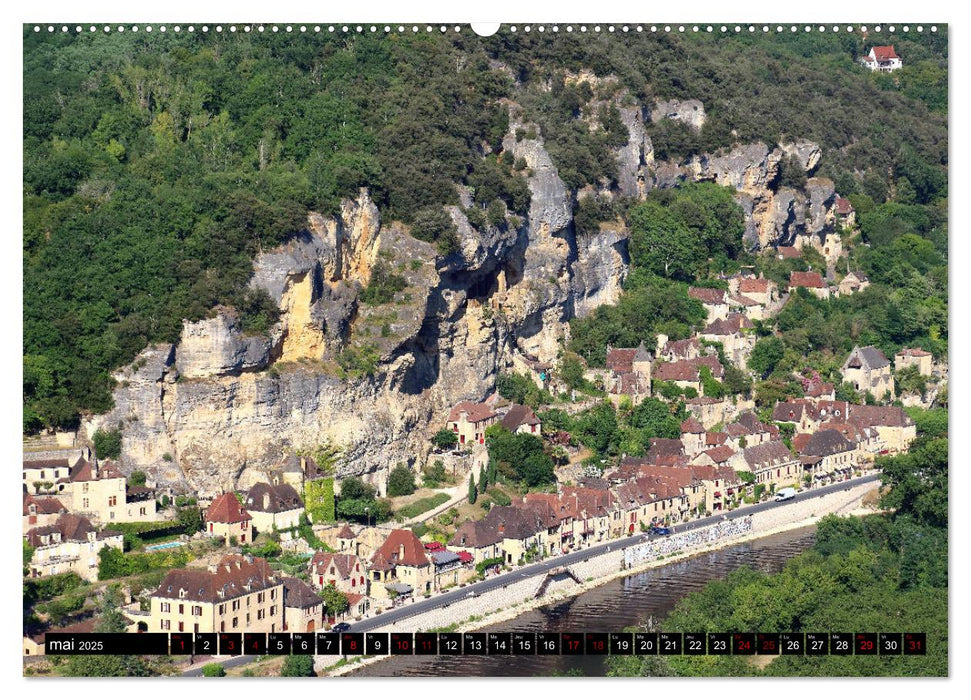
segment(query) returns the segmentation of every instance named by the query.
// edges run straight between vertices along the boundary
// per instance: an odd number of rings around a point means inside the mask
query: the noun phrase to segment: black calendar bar
[[[47,633],[47,655],[202,655],[346,655],[632,655],[801,655],[809,656],[842,655],[868,656],[923,655],[927,653],[926,633],[906,632],[799,632],[753,633],[595,632],[385,633],[181,633]]]

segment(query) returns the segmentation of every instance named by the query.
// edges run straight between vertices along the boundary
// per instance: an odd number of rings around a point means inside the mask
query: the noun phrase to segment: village
[[[389,483],[372,486],[358,479],[334,480],[332,471],[308,455],[287,454],[255,484],[207,497],[155,488],[145,475],[98,456],[91,446],[48,445],[26,451],[23,464],[23,525],[25,581],[59,581],[25,618],[24,657],[43,655],[45,631],[93,631],[98,594],[115,585],[120,591],[126,629],[133,632],[311,632],[374,616],[506,570],[640,532],[650,532],[769,499],[783,488],[801,492],[872,471],[876,457],[905,451],[916,435],[915,424],[898,399],[895,376],[907,371],[938,382],[946,370],[921,348],[903,348],[891,359],[875,346],[854,347],[841,366],[842,385],[866,401],[838,400],[838,385],[808,370],[800,379],[804,395],[780,400],[768,411],[740,395],[707,395],[725,376],[726,364],[746,370],[756,341],[755,325],[777,314],[800,288],[821,299],[857,293],[869,285],[866,274],[848,270],[837,282],[832,264],[827,271],[791,271],[788,288],[745,271],[721,280],[725,288],[691,287],[687,294],[701,303],[708,317],[702,331],[679,341],[660,334],[652,346],[607,347],[605,368],[585,368],[583,379],[592,397],[564,391],[555,366],[519,361],[518,383],[569,399],[555,406],[568,413],[605,399],[616,411],[627,411],[649,400],[682,412],[679,437],[652,437],[644,455],[597,461],[569,432],[541,420],[545,413],[495,393],[487,397],[470,397],[452,407],[434,437],[421,489],[413,482],[401,493],[434,494],[394,523],[379,494],[393,495]],[[525,462],[532,450],[555,466],[536,489],[517,482],[509,450],[515,442]],[[769,254],[781,260],[801,257],[800,248],[778,248]],[[839,241],[826,240],[818,252],[836,261]],[[852,208],[844,199],[840,216],[852,217]]]

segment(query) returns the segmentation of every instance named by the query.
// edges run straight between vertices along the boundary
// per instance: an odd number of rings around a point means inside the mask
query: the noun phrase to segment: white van
[[[795,489],[791,487],[787,487],[780,490],[775,494],[774,500],[777,502],[789,500],[794,498],[796,493]]]

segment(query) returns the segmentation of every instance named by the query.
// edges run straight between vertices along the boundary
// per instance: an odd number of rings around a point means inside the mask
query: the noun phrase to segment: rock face
[[[522,123],[518,106],[510,104],[510,127],[502,149],[527,164],[531,206],[523,220],[510,216],[498,226],[473,228],[460,207],[447,208],[458,233],[459,251],[444,257],[396,223],[383,223],[366,189],[343,203],[337,217],[310,213],[306,229],[283,245],[256,257],[250,286],[264,289],[279,306],[281,318],[266,336],[247,336],[232,309],[219,309],[213,318],[185,323],[179,344],[149,346],[131,365],[118,371],[112,411],[86,420],[81,431],[89,436],[100,427],[123,428],[123,465],[149,470],[160,481],[207,496],[251,478],[253,470],[273,466],[291,451],[331,442],[344,449],[338,475],[360,474],[383,489],[387,471],[399,462],[414,463],[427,455],[430,435],[442,424],[448,409],[461,399],[481,400],[494,389],[497,373],[524,358],[555,362],[572,320],[618,298],[628,270],[627,232],[622,223],[603,225],[598,233],[577,237],[572,218],[575,196],[560,178],[536,125]],[[803,192],[773,189],[783,149],[750,143],[719,154],[696,156],[682,163],[655,162],[642,108],[618,97],[618,108],[629,133],[628,143],[615,150],[619,174],[618,186],[603,195],[642,198],[652,187],[672,187],[681,182],[706,180],[733,187],[746,214],[748,244],[753,247],[792,241],[793,236],[824,233],[832,222],[833,183],[813,177]],[[377,270],[400,277],[405,286],[389,299],[362,295]],[[662,110],[701,128],[704,107],[689,101]],[[792,146],[808,170],[816,166],[818,150],[805,143]],[[516,139],[517,131],[538,137]]]
[[[700,131],[706,121],[706,116],[703,103],[697,100],[671,100],[657,102],[651,112],[651,122],[657,122],[663,119],[682,122],[696,131]]]

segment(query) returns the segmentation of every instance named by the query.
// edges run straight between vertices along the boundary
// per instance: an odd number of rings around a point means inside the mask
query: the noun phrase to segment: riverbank
[[[580,562],[570,567],[580,578],[580,584],[566,578],[549,586],[543,596],[535,597],[540,577],[511,584],[506,588],[489,594],[488,609],[483,611],[480,598],[469,602],[478,604],[475,611],[466,610],[465,616],[446,623],[447,611],[435,611],[406,619],[401,628],[410,631],[432,631],[444,629],[449,631],[466,632],[512,620],[529,611],[577,596],[618,579],[634,575],[656,568],[683,561],[717,550],[803,528],[813,527],[824,515],[837,514],[846,516],[870,514],[878,511],[863,506],[864,498],[878,487],[871,482],[809,500],[795,503],[753,515],[753,529],[736,536],[712,542],[703,542],[664,557],[638,563],[630,568],[621,568],[624,556],[622,548]],[[341,676],[351,674],[366,666],[382,661],[387,657],[361,658],[335,666],[331,664],[324,665],[329,659],[317,656],[319,675]]]

